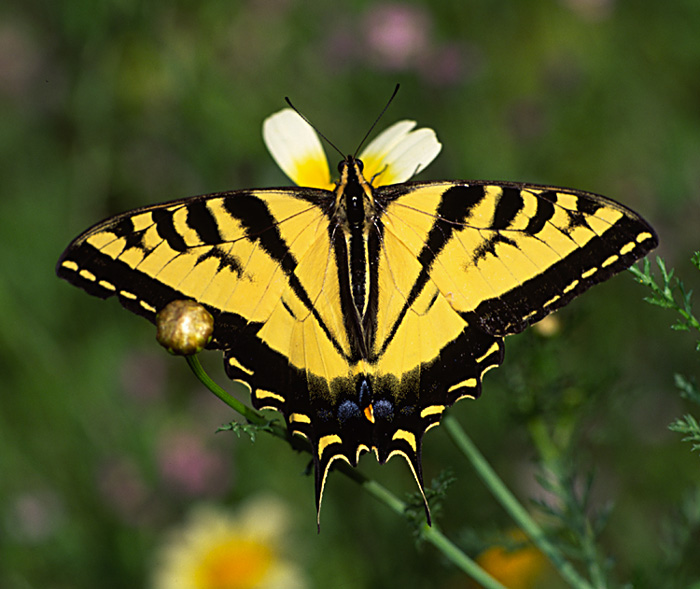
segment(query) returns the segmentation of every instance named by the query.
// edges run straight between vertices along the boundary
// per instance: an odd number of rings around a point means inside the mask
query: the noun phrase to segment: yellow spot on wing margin
[[[613,255],[609,257],[602,263],[602,267],[604,268],[614,263],[619,259],[619,255]]]
[[[77,271],[79,267],[78,264],[73,261],[69,260],[65,260],[62,264],[63,267],[70,270],[75,271]]]
[[[579,280],[574,280],[573,282],[569,284],[566,288],[563,289],[563,293],[565,294],[569,292],[575,288],[579,283]]]
[[[625,255],[635,249],[636,245],[634,242],[629,242],[623,246],[620,250],[620,255]]]
[[[449,388],[447,392],[449,393],[459,388],[466,387],[472,388],[477,386],[478,382],[476,378],[469,378],[454,385]],[[420,417],[423,417],[422,413]]]
[[[254,371],[249,369],[244,366],[234,357],[230,357],[229,360],[229,364],[234,367],[239,369],[249,375],[253,375]]]
[[[256,389],[255,394],[256,398],[261,399],[268,398],[272,398],[281,402],[285,402],[285,398],[282,396],[276,393],[262,389]]]
[[[430,415],[440,414],[444,411],[445,407],[444,405],[434,405],[424,408],[421,412],[419,417],[424,418]],[[456,387],[451,387],[448,391],[449,392]],[[469,379],[474,381],[476,384],[476,379]],[[454,386],[459,387],[462,383]]]
[[[598,267],[594,267],[582,273],[582,278],[586,279],[594,274],[598,271]]]
[[[648,232],[642,232],[636,237],[636,241],[640,243],[648,239],[652,239],[652,234]]]
[[[155,313],[157,309],[144,301],[142,300],[139,302],[142,307],[148,311]]]
[[[87,270],[84,269],[79,271],[79,275],[83,278],[94,282],[96,280],[96,276],[92,273]]]
[[[480,363],[490,355],[495,352],[498,351],[499,347],[497,342],[493,342],[495,343],[488,349],[486,353],[479,358],[476,359],[476,363]]]
[[[560,299],[560,295],[556,295],[544,303],[543,307],[546,307],[554,303],[559,299]]]
[[[319,439],[317,453],[320,460],[326,447],[330,445],[338,443],[342,443],[342,439],[336,434],[332,434],[330,435],[326,435]]]
[[[304,414],[296,413],[292,413],[289,417],[289,422],[293,422],[306,423],[308,424],[311,423],[310,417]]]
[[[415,435],[413,433],[406,430],[400,429],[396,431],[392,437],[392,440],[402,439],[408,443],[411,447],[414,452],[418,451],[417,450],[416,441]]]

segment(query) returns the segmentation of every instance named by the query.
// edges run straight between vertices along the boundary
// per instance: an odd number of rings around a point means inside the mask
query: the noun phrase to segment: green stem
[[[439,550],[456,566],[479,583],[486,589],[506,589],[503,585],[493,578],[454,544],[438,529],[436,524],[429,526],[425,523],[421,527],[422,536]],[[223,402],[250,422],[257,425],[266,425],[270,423],[265,416],[250,408],[233,397],[213,381],[202,367],[196,355],[185,357],[191,369],[200,381]],[[370,494],[386,505],[393,511],[403,517],[407,507],[405,503],[399,499],[387,489],[375,481],[369,479],[348,465],[341,464],[336,468],[359,484]],[[271,433],[283,439],[289,440],[285,429],[272,423]]]
[[[424,522],[421,526],[421,537],[434,546],[457,567],[468,575],[486,589],[506,589],[503,585],[481,568],[475,561],[470,558],[440,531],[435,522],[430,526]],[[363,477],[364,481],[360,483],[367,492],[382,502],[400,516],[404,516],[406,509],[406,504],[377,482]],[[351,477],[356,480],[355,476]]]
[[[249,423],[262,426],[269,425],[271,433],[277,437],[287,440],[288,438],[286,430],[281,426],[274,424],[269,424],[269,420],[262,414],[249,407],[232,396],[212,380],[201,365],[197,355],[184,356],[188,364],[193,372],[202,383],[221,400],[236,412],[245,418]]]
[[[447,415],[442,420],[442,425],[458,448],[470,461],[480,477],[496,499],[537,547],[547,556],[562,576],[571,586],[583,589],[594,589],[589,583],[581,577],[571,564],[565,560],[559,551],[548,539],[543,531],[505,485],[452,415]]]

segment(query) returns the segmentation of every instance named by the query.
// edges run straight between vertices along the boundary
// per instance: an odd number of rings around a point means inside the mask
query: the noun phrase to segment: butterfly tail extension
[[[389,439],[388,432],[384,436],[389,440],[383,444],[378,444],[375,448],[377,459],[380,464],[384,464],[394,456],[401,456],[407,463],[416,482],[423,501],[427,523],[431,526],[432,522],[430,507],[425,492],[422,469],[422,438],[424,432],[423,428],[413,429],[406,424],[395,429]]]

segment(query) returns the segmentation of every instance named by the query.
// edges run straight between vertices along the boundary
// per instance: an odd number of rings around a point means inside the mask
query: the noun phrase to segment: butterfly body
[[[478,398],[484,373],[503,362],[505,336],[519,332],[592,286],[625,268],[657,245],[654,230],[636,213],[605,197],[574,190],[518,183],[470,181],[418,182],[374,186],[382,171],[366,179],[361,160],[349,156],[339,165],[340,177],[334,189],[288,188],[238,191],[194,197],[132,211],[104,221],[85,232],[68,247],[57,264],[57,275],[99,297],[117,296],[125,307],[154,321],[157,312],[174,299],[193,299],[206,307],[215,318],[211,347],[223,350],[227,375],[250,385],[253,406],[282,411],[291,434],[309,439],[315,464],[317,504],[319,508],[327,474],[337,458],[356,466],[362,452],[373,451],[381,463],[398,454],[407,460],[422,492],[421,452],[423,433],[439,423],[444,410],[462,398]]]

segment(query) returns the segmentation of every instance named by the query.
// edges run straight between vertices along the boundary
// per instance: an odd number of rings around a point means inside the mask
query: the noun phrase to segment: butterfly
[[[334,183],[317,134],[294,110],[286,109],[266,119],[262,132],[272,155],[298,187],[240,190],[192,197],[130,211],[105,220],[88,229],[68,246],[57,263],[58,276],[100,298],[116,296],[124,307],[155,322],[157,313],[173,300],[193,300],[205,307],[215,320],[209,348],[222,349],[227,375],[250,386],[253,407],[274,409],[284,414],[289,433],[307,438],[313,453],[317,518],[329,469],[338,458],[356,466],[362,453],[372,450],[381,464],[396,454],[406,460],[425,500],[421,463],[422,439],[427,430],[439,424],[443,411],[462,398],[479,398],[485,372],[503,363],[505,337],[522,331],[594,285],[623,270],[657,246],[656,231],[638,214],[609,198],[577,190],[525,183],[451,180],[408,182],[436,157],[442,147],[431,129],[416,129],[413,121],[401,121],[380,134],[358,156],[343,157]]]

